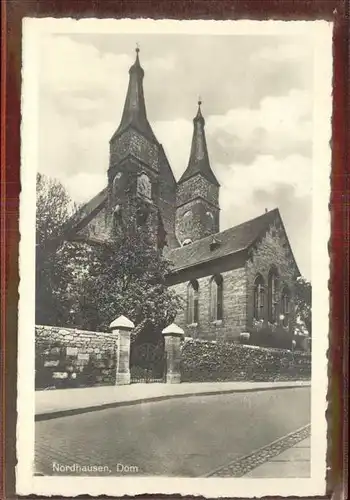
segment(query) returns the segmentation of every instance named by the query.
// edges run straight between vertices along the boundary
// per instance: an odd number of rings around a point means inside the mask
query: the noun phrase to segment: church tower
[[[188,166],[178,182],[177,191],[176,228],[176,236],[181,245],[185,245],[194,241],[219,232],[219,190],[220,186],[211,168],[208,153],[205,134],[205,121],[202,115],[201,108],[201,101],[198,101],[198,113],[193,120],[194,126],[192,142]]]
[[[127,228],[132,228],[134,224],[142,226],[149,235],[155,246],[162,249],[166,242],[166,236],[159,207],[160,177],[160,146],[154,134],[147,118],[143,87],[144,71],[140,64],[139,55],[139,48],[137,48],[135,63],[130,67],[128,88],[120,125],[110,140],[110,155],[108,173],[108,208],[107,212],[108,222],[115,236]]]

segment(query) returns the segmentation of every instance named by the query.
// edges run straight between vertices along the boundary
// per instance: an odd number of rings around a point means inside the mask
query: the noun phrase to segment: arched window
[[[289,323],[290,307],[290,292],[287,286],[285,286],[282,291],[281,298],[281,305],[282,323],[284,327],[288,327]]]
[[[275,323],[277,318],[277,282],[278,274],[276,269],[272,268],[269,273],[268,280],[268,319],[270,323]]]
[[[261,275],[258,275],[255,280],[254,285],[254,318],[258,321],[263,319],[264,317],[265,295],[265,288],[264,281]]]
[[[215,276],[211,279],[210,286],[210,315],[211,321],[223,320],[223,279],[221,275],[217,275],[219,276]]]
[[[190,324],[198,323],[199,315],[199,285],[197,280],[193,280],[188,284],[187,295],[187,323]]]

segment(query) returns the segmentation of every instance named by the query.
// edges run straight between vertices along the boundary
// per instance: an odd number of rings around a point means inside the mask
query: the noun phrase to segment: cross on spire
[[[136,42],[136,50],[135,48],[136,53],[139,53],[140,51],[139,42]]]

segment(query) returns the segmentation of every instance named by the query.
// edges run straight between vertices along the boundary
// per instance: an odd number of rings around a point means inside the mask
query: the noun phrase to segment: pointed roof
[[[187,168],[178,182],[181,183],[198,174],[200,174],[210,182],[219,187],[220,185],[215,176],[210,166],[209,158],[206,141],[205,130],[205,121],[201,111],[201,100],[198,101],[198,109],[197,114],[193,120],[194,126],[191,149],[189,161]]]
[[[279,210],[276,208],[255,218],[238,225],[225,230],[220,233],[203,238],[183,247],[173,249],[168,253],[167,257],[173,264],[173,272],[178,272],[183,269],[201,264],[217,259],[248,250],[267,230],[271,224],[278,220],[286,234],[282,219]],[[213,237],[217,244],[212,246]],[[300,274],[297,264],[295,263],[296,270]],[[292,251],[288,242],[289,248],[292,255]]]
[[[157,142],[156,138],[148,121],[147,117],[143,87],[143,83],[144,71],[140,64],[139,55],[140,48],[136,47],[136,58],[134,63],[129,70],[129,83],[122,116],[120,124],[113,136],[119,135],[129,127],[133,127],[150,140]]]

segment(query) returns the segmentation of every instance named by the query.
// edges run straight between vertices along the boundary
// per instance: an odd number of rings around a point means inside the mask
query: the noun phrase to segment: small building
[[[178,312],[176,323],[185,330],[185,335],[197,338],[236,341],[246,331],[258,336],[260,332],[274,333],[288,339],[292,333],[295,320],[293,285],[300,274],[278,208],[231,228],[220,231],[219,183],[210,163],[205,133],[205,124],[200,101],[193,122],[193,137],[188,165],[177,183],[163,148],[155,136],[147,117],[143,88],[144,71],[141,66],[137,48],[135,62],[130,69],[129,83],[121,122],[110,140],[110,153],[106,187],[81,209],[68,228],[65,235],[67,239],[94,242],[107,240],[118,235],[128,221],[133,220],[147,230],[153,242],[174,264],[168,283],[185,299],[186,307]]]

